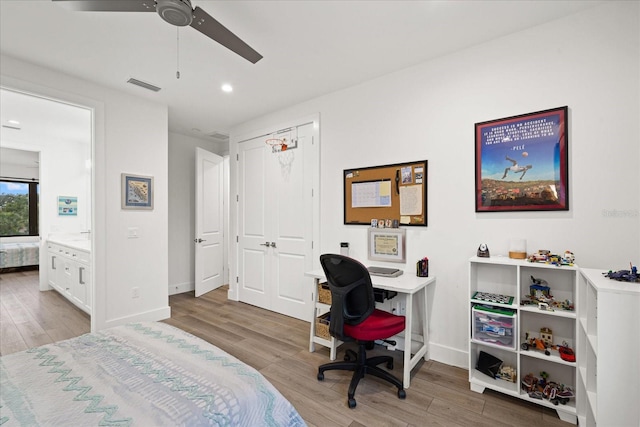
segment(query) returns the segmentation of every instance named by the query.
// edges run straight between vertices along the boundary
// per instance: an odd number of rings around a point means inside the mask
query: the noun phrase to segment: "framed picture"
[[[406,262],[406,251],[405,253],[406,243],[405,238],[407,230],[398,228],[373,228],[369,228],[368,243],[368,259],[376,261],[401,262]]]
[[[475,212],[518,211],[538,211],[569,210],[568,159],[568,106],[479,123],[475,123]]]
[[[122,187],[121,192],[121,205],[122,209],[147,210],[153,210],[153,193],[154,189],[153,184],[153,177],[134,175],[123,173],[121,175],[121,183]]]
[[[77,216],[77,206],[78,202],[77,197],[63,196],[58,196],[58,216]]]

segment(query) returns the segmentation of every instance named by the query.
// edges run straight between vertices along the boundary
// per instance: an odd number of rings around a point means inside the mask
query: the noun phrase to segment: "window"
[[[38,198],[39,186],[38,182],[30,182],[7,180],[0,180],[0,236],[4,237],[11,236],[38,236]]]

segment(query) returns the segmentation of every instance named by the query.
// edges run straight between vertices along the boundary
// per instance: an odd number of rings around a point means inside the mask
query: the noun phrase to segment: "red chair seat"
[[[375,309],[374,312],[361,323],[357,325],[344,325],[344,334],[360,341],[373,341],[388,338],[401,332],[405,329],[405,317],[395,315],[385,311]]]

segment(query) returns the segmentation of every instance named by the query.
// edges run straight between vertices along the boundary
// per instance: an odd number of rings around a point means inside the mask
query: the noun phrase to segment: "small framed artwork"
[[[405,229],[395,228],[369,228],[368,243],[368,260],[379,261],[397,262],[401,263],[406,262],[406,243],[405,239],[406,233]]]
[[[569,209],[568,157],[568,106],[499,119],[475,124],[475,200],[476,212],[520,211],[548,211]]]
[[[123,173],[121,175],[121,183],[122,187],[121,192],[121,205],[122,209],[142,210],[153,210],[153,194],[154,190],[153,183],[153,177],[147,176],[134,175]]]
[[[77,197],[62,196],[58,196],[58,216],[77,216],[77,208],[78,202]]]

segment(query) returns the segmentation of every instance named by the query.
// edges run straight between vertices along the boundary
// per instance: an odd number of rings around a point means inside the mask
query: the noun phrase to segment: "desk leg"
[[[428,361],[430,356],[429,351],[429,326],[428,295],[428,288],[426,285],[422,290],[424,298],[423,299],[422,327],[423,343],[425,347],[424,360]]]
[[[330,359],[331,361],[335,361],[337,356],[337,340],[333,337],[331,338],[330,355]]]
[[[429,359],[428,352],[429,339],[428,334],[428,321],[427,298],[427,286],[420,290],[424,295],[417,300],[422,302],[422,306],[417,308],[417,312],[420,317],[420,321],[422,328],[422,344],[413,357],[411,352],[412,348],[413,329],[412,325],[413,321],[413,294],[407,294],[406,300],[407,308],[406,310],[405,333],[403,385],[406,390],[410,387],[410,379],[411,371],[423,357],[425,361]]]
[[[410,387],[410,378],[412,366],[411,359],[412,336],[413,310],[413,295],[409,293],[406,296],[406,305],[405,328],[404,350],[403,377],[403,387],[406,389]]]
[[[314,338],[316,333],[316,329],[315,318],[317,317],[316,298],[317,300],[316,291],[319,281],[316,277],[314,280],[314,285],[311,296],[312,310],[313,316],[312,314],[310,325],[310,338],[309,351],[314,353],[315,349],[315,345]]]

